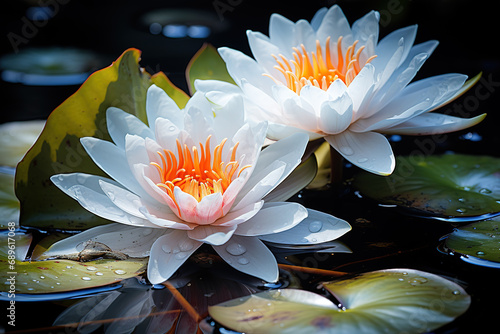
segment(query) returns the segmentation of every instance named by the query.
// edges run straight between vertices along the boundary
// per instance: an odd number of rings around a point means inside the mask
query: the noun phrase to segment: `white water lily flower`
[[[307,133],[311,141],[322,137],[347,160],[365,170],[387,176],[394,170],[395,160],[390,144],[383,134],[398,134],[421,135],[442,133],[460,130],[476,124],[482,120],[485,115],[467,119],[429,112],[449,102],[465,91],[463,86],[467,76],[460,74],[446,74],[428,78],[409,84],[425,61],[437,46],[438,41],[429,41],[413,46],[418,26],[411,26],[394,31],[378,42],[380,14],[373,10],[350,26],[340,8],[336,5],[328,9],[324,8],[318,11],[310,23],[302,19],[295,23],[275,13],[271,16],[268,36],[258,32],[247,31],[248,41],[255,60],[241,52],[228,48],[220,48],[219,52],[226,63],[228,71],[245,96],[247,103],[252,104],[253,118],[269,120],[268,136],[272,139],[279,139],[297,132]],[[210,81],[197,85],[204,91],[219,89],[237,91],[227,83]],[[218,94],[212,93],[206,96],[216,103]]]
[[[265,199],[288,198],[304,186],[299,178],[287,179],[287,186],[276,188],[299,164],[309,138],[303,134],[295,134],[273,144],[260,152],[266,133],[267,123],[252,124],[245,122],[242,96],[230,96],[224,105],[212,106],[202,93],[196,93],[182,111],[163,90],[153,85],[148,89],[146,108],[149,127],[134,116],[116,108],[108,108],[107,115],[108,131],[114,143],[90,137],[82,138],[81,143],[95,163],[113,179],[80,173],[54,175],[51,179],[59,188],[79,202],[84,208],[103,218],[119,223],[96,227],[54,244],[46,253],[45,257],[60,253],[70,254],[81,250],[82,245],[89,240],[103,243],[115,251],[138,257],[149,254],[148,277],[153,284],[165,281],[204,243],[210,244],[220,256],[236,269],[268,281],[277,281],[278,273],[276,259],[260,239],[281,243],[313,244],[333,240],[350,230],[349,224],[330,215],[307,209],[298,203],[270,202]],[[316,228],[308,229],[311,223]]]

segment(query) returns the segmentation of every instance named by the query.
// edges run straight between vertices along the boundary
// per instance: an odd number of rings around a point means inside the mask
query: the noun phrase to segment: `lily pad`
[[[420,333],[430,331],[452,321],[467,310],[470,304],[470,296],[458,285],[437,275],[410,269],[391,269],[366,273],[353,278],[324,283],[324,288],[331,293],[340,304],[339,305],[324,297],[308,291],[292,289],[266,291],[220,304],[209,308],[209,314],[218,322],[228,328],[247,333],[314,333],[319,331],[337,333]]]
[[[195,92],[194,82],[196,79],[209,80],[219,80],[235,84],[234,80],[230,76],[228,72],[224,61],[213,46],[209,44],[204,44],[200,50],[195,54],[189,63],[186,70],[186,76],[191,94]]]
[[[14,223],[18,226],[20,208],[20,204],[14,192],[14,174],[0,173],[0,229],[4,229],[7,228],[9,223]]]
[[[433,218],[453,221],[470,220],[476,220],[482,216],[490,217],[500,213],[500,159],[487,156],[479,156],[456,154],[448,154],[444,155],[423,157],[411,156],[398,157],[395,170],[392,175],[384,177],[365,172],[357,173],[352,184],[364,195],[386,205],[396,205],[404,208],[413,209],[416,214]]]
[[[481,261],[467,261],[470,262],[486,265],[492,267],[500,267],[500,217],[497,217],[490,220],[485,220],[477,222],[461,227],[455,229],[445,240],[445,247],[454,253],[458,253],[464,255],[468,258],[474,257]],[[495,262],[489,264],[485,261]]]
[[[37,139],[45,124],[45,121],[39,120],[34,120],[30,121],[14,122],[0,124],[0,166],[6,166],[15,167],[22,158]]]
[[[14,268],[9,268],[9,264],[5,258],[0,258],[0,270],[4,273],[15,272],[15,293],[40,294],[70,291],[97,287],[115,283],[127,278],[133,277],[141,274],[145,271],[148,259],[129,259],[120,261],[109,259],[102,259],[94,261],[84,262],[80,262],[69,260],[56,260],[25,262],[16,261]],[[9,291],[10,283],[6,280],[10,276],[4,276],[0,286],[2,291]]]
[[[80,138],[90,136],[110,140],[107,130],[105,113],[109,106],[117,107],[135,115],[146,122],[146,113],[145,109],[147,88],[154,83],[173,95],[179,105],[183,106],[187,98],[186,94],[171,84],[162,72],[152,77],[138,66],[140,51],[136,49],[128,49],[112,65],[92,74],[76,93],[71,96],[52,112],[43,131],[36,142],[17,167],[16,178],[16,194],[21,203],[21,225],[45,228],[55,228],[73,230],[79,230],[107,223],[104,219],[100,218],[85,210],[75,201],[59,190],[50,180],[51,175],[59,173],[81,172],[98,175],[103,175],[102,171],[96,166],[87,154],[80,143]]]

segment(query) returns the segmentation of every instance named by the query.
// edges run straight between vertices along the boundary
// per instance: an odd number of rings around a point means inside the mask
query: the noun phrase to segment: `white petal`
[[[307,217],[307,210],[301,205],[297,203],[275,202],[277,203],[266,203],[258,213],[249,220],[239,225],[235,233],[236,235],[251,236],[255,236],[282,232],[291,228],[300,223],[303,219]]]
[[[400,62],[397,66],[399,66],[406,58],[410,50],[413,45],[416,35],[417,29],[417,25],[415,25],[402,28],[394,31],[390,33],[379,42],[374,53],[378,56],[371,63],[378,69],[377,74],[384,70],[389,61],[393,56],[396,51],[399,47],[399,44],[402,38],[404,41],[404,50],[403,50]]]
[[[294,41],[296,48],[303,44],[307,50],[311,51],[316,50],[316,33],[313,29],[308,21],[302,19],[297,21],[295,25],[294,36]]]
[[[309,216],[300,223],[294,227],[286,231],[279,233],[259,236],[259,239],[275,243],[286,244],[294,244],[298,245],[311,244],[317,244],[330,241],[340,237],[351,230],[351,226],[345,221],[325,213],[319,211],[308,209]]]
[[[245,122],[245,110],[243,101],[243,97],[240,95],[229,95],[229,96],[223,105],[218,106],[213,112],[215,115],[213,126],[213,129],[219,138],[226,138],[230,139],[234,137],[235,133],[244,126]]]
[[[329,134],[336,134],[341,132],[348,128],[351,123],[353,115],[353,103],[348,93],[344,90],[342,95],[333,96],[322,104],[320,110],[320,116],[321,114],[319,125],[322,132]],[[337,80],[330,86],[344,87],[342,80]],[[341,88],[336,91],[341,91]]]
[[[370,109],[371,106],[370,103],[375,85],[375,78],[374,74],[375,70],[374,66],[370,64],[366,64],[361,70],[351,83],[347,88],[347,92],[351,98],[353,105],[353,122],[358,119],[363,117],[373,110]]]
[[[159,284],[169,279],[175,272],[202,244],[202,242],[190,239],[184,231],[174,231],[171,233],[163,236],[157,239],[152,246],[150,258],[148,263],[148,267],[147,271],[148,279],[152,284]]]
[[[353,23],[352,26],[353,40],[359,40],[360,45],[371,45],[375,46],[378,40],[379,30],[379,24],[380,14],[377,12],[372,10],[367,14]],[[375,52],[373,50],[368,53]]]
[[[243,187],[236,199],[232,210],[238,210],[253,203],[259,202],[262,198],[279,184],[279,181],[284,173],[287,165],[281,161],[274,161],[263,170],[260,170],[257,174],[255,171],[247,182]]]
[[[262,279],[269,282],[274,282],[278,280],[279,273],[277,263],[273,254],[259,239],[255,237],[233,236],[227,244],[219,246],[213,246],[214,250],[232,267],[242,272]]]
[[[245,222],[249,219],[253,217],[262,207],[265,201],[261,201],[254,203],[252,203],[247,206],[237,210],[232,210],[224,216],[220,218],[212,225],[215,226],[231,226],[238,225]]]
[[[152,207],[145,205],[147,206],[140,207],[139,210],[148,220],[157,226],[164,228],[180,230],[191,230],[193,229],[198,225],[190,223],[184,221],[171,212],[166,211],[156,208]]]
[[[461,88],[467,77],[460,74],[446,74],[420,80],[409,85],[394,99],[383,108],[370,118],[359,120],[352,128],[353,131],[374,131],[391,127],[423,113],[442,103],[455,94]]]
[[[355,133],[348,130],[338,135],[330,136],[324,138],[346,159],[355,165],[372,173],[383,175],[388,175],[393,172],[395,165],[395,158],[388,140],[381,134],[373,132]]]
[[[295,27],[295,23],[286,18],[279,14],[275,13],[271,15],[269,27],[269,33],[270,41],[279,48],[282,54],[289,58],[292,58],[293,47],[297,46],[294,41],[293,34]]]
[[[277,56],[281,53],[279,48],[275,45],[271,43],[268,37],[263,34],[259,32],[254,32],[250,30],[247,30],[247,36],[251,51],[254,57],[261,66],[270,74],[274,77],[279,77],[283,74],[274,68],[274,66],[278,65],[276,61],[272,56],[273,55]]]
[[[228,82],[216,80],[206,80],[196,79],[194,83],[196,91],[199,91],[206,94],[212,92],[218,92],[223,94],[221,95],[227,95],[231,96],[233,94],[241,94],[241,89],[236,85]]]
[[[235,202],[235,209],[242,207],[259,200],[281,183],[293,170],[300,162],[309,138],[303,134],[295,134],[276,142],[264,149],[260,155],[254,170],[250,178],[241,191]]]
[[[295,127],[277,123],[270,123],[269,124],[267,136],[272,140],[280,140],[290,136],[297,133],[302,133],[308,136],[309,140],[313,140],[318,139],[323,137],[325,135],[315,132],[313,132]]]
[[[197,204],[196,209],[196,216],[197,218],[195,223],[201,225],[206,225],[215,222],[218,218],[222,216],[223,197],[221,193],[215,193],[203,197],[201,201]]]
[[[109,107],[106,112],[107,125],[108,131],[114,143],[119,147],[123,149],[125,146],[125,138],[126,134],[134,134],[144,138],[148,137],[150,138],[154,138],[154,133],[150,128],[135,116],[115,107]]]
[[[144,219],[128,214],[117,207],[113,203],[103,192],[98,182],[103,181],[113,184],[115,182],[109,179],[93,175],[78,173],[72,174],[61,174],[52,176],[51,180],[55,185],[69,196],[78,201],[83,208],[102,218],[128,225],[137,226],[143,226],[157,228],[157,226]],[[119,185],[115,183],[116,187]]]
[[[198,226],[194,229],[187,232],[190,238],[202,242],[213,245],[221,245],[227,242],[233,235],[236,229],[236,226],[218,226],[208,225],[206,226]]]
[[[327,37],[331,37],[332,41],[337,41],[340,36],[344,36],[343,37],[348,44],[352,38],[352,34],[350,26],[346,18],[341,9],[338,5],[333,5],[328,11],[325,15],[321,24],[317,31],[316,35],[318,40],[323,44]]]
[[[252,81],[242,78],[240,82],[240,86],[245,95],[250,99],[258,106],[272,117],[275,116],[275,118],[270,118],[270,120],[276,119],[276,117],[282,118],[281,111],[281,106],[269,95],[273,93],[271,84],[267,90],[262,89],[256,86]]]
[[[473,126],[479,123],[485,118],[486,114],[479,115],[475,117],[467,119],[436,113],[425,113],[395,126],[383,130],[383,133],[388,134],[420,135],[431,135],[459,131]]]
[[[179,136],[180,130],[171,120],[164,118],[157,118],[155,124],[154,123],[156,142],[162,149],[166,149],[171,151],[176,152],[176,140]]]
[[[266,72],[263,67],[256,62],[255,60],[239,51],[224,47],[217,50],[226,63],[227,69],[230,75],[237,84],[237,85],[241,87],[241,80],[245,79],[262,90],[270,93],[272,85],[274,85],[274,81],[270,78],[261,75]]]
[[[316,12],[314,16],[311,20],[311,25],[314,30],[317,31],[321,24],[325,16],[328,11],[328,8],[324,7],[323,7]]]
[[[184,120],[184,112],[180,110],[176,103],[172,100],[164,90],[155,85],[153,85],[147,90],[146,107],[148,122],[151,128],[155,123],[157,118],[165,118],[169,119],[178,127],[182,129]]]
[[[414,77],[424,63],[430,56],[439,43],[436,41],[429,41],[412,47],[408,56],[404,63],[393,73],[393,75],[388,84],[375,95],[374,95],[369,106],[375,110],[379,110],[392,100]]]
[[[137,181],[129,167],[124,150],[110,142],[91,137],[85,137],[80,140],[83,147],[98,167],[108,174],[112,178],[131,191],[148,200],[152,200],[152,197],[148,195]]]
[[[131,257],[147,257],[154,242],[160,237],[171,232],[167,229],[156,229],[141,227],[135,227],[118,224],[109,224],[92,228],[70,237],[66,238],[51,245],[47,251],[43,253],[39,260],[63,255],[77,254],[83,250],[87,241],[103,243],[114,251],[124,253]]]

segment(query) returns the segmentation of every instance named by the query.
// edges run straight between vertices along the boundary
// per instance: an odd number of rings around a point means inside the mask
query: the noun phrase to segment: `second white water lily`
[[[51,179],[62,190],[77,201],[86,209],[101,217],[119,223],[96,227],[54,244],[43,256],[47,257],[77,252],[82,249],[87,241],[100,242],[114,250],[132,256],[142,257],[149,254],[148,277],[153,284],[167,280],[203,243],[210,244],[227,263],[241,271],[268,281],[277,281],[278,269],[275,257],[261,240],[284,244],[314,244],[333,240],[350,230],[349,224],[330,215],[307,209],[298,203],[282,202],[306,185],[301,178],[286,178],[299,164],[309,138],[303,134],[294,134],[260,151],[266,135],[267,123],[246,123],[242,96],[228,96],[224,104],[213,106],[202,93],[196,93],[181,111],[175,103],[164,91],[152,85],[147,92],[147,109],[148,126],[134,116],[116,108],[110,108],[107,112],[108,131],[113,142],[90,137],[82,138],[82,144],[95,163],[113,179],[80,173],[54,175]]]
[[[297,132],[306,133],[311,140],[323,138],[346,159],[363,169],[377,174],[388,175],[394,170],[395,160],[391,147],[384,134],[426,135],[460,130],[479,123],[485,115],[467,119],[429,112],[453,100],[468,88],[464,83],[467,77],[461,74],[446,74],[428,78],[409,84],[417,72],[438,45],[437,40],[414,45],[417,27],[411,26],[394,31],[378,42],[380,14],[374,10],[350,25],[340,8],[336,5],[328,9],[324,8],[318,11],[310,23],[304,20],[293,22],[278,14],[272,14],[269,29],[269,37],[259,32],[248,31],[247,36],[254,59],[238,51],[228,48],[220,48],[219,52],[226,63],[228,71],[238,87],[225,83],[211,81],[199,84],[197,88],[205,91],[212,90],[217,86],[226,91],[231,89],[235,93],[243,93],[255,119],[269,120],[268,136],[272,139],[280,139]],[[215,92],[207,96],[215,102],[218,97]]]

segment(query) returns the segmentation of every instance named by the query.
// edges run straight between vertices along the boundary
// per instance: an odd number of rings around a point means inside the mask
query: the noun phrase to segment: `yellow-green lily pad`
[[[352,278],[323,283],[324,288],[335,296],[336,302],[314,293],[307,291],[294,289],[270,290],[209,307],[209,313],[212,318],[226,328],[247,333],[314,333],[318,332],[331,333],[419,333],[431,331],[453,320],[465,312],[470,304],[470,296],[458,285],[435,274],[409,269],[392,269],[366,273]]]
[[[500,216],[489,220],[485,220],[473,223],[466,226],[459,227],[449,234],[445,241],[445,247],[451,251],[465,256],[464,260],[472,263],[481,264],[487,266],[500,268]]]
[[[5,258],[0,258],[0,271],[4,273],[3,280],[0,285],[0,291],[7,292],[10,288],[10,283],[9,278],[15,277],[15,293],[32,294],[41,294],[71,291],[82,289],[92,288],[116,283],[124,279],[136,276],[141,274],[146,270],[148,258],[137,259],[137,258],[124,260],[104,259],[86,262],[79,262],[65,259],[55,260],[24,262],[16,261],[14,265],[10,264]]]
[[[17,226],[19,220],[20,204],[14,192],[14,175],[6,173],[0,173],[0,229],[5,229],[13,223]]]
[[[365,172],[358,173],[354,179],[353,184],[362,194],[382,204],[393,205],[414,210],[419,215],[448,220],[478,220],[478,217],[485,216],[490,217],[500,213],[500,159],[488,156],[480,156],[457,154],[448,154],[444,155],[423,157],[418,155],[397,157],[396,170],[389,176],[379,176]]]
[[[230,76],[228,72],[224,61],[213,46],[209,44],[204,44],[200,50],[195,54],[187,66],[186,73],[187,80],[191,94],[195,92],[194,82],[196,79],[209,80],[219,80],[235,84],[234,80]]]

